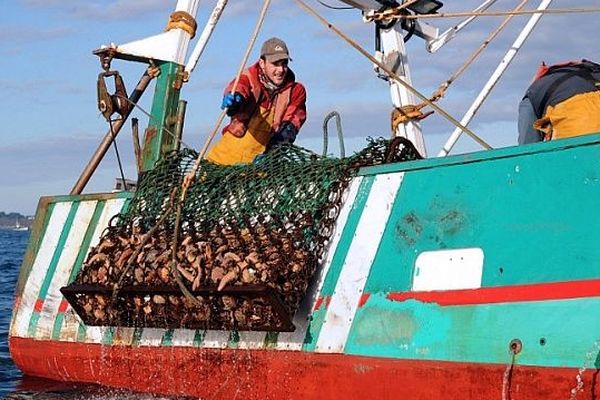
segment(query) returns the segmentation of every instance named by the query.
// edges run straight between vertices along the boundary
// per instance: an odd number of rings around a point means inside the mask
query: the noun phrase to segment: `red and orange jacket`
[[[257,105],[264,109],[274,109],[275,112],[271,135],[277,132],[281,122],[291,122],[299,132],[306,119],[306,91],[303,85],[295,80],[295,76],[292,70],[288,70],[286,79],[279,90],[271,95],[259,81],[259,67],[258,62],[246,69],[241,76],[235,91],[243,96],[245,100],[240,109],[231,119],[230,123],[223,129],[223,133],[228,131],[239,137],[244,135],[248,127],[249,122],[257,110]],[[224,94],[229,93],[235,81],[231,81],[225,89]]]
[[[276,133],[283,122],[291,122],[298,131],[306,120],[306,92],[304,86],[300,83],[295,81],[294,73],[289,69],[286,78],[279,89],[271,93],[261,84],[259,76],[259,64],[256,63],[244,71],[235,90],[245,98],[240,108],[232,117],[230,122],[223,130],[223,135],[208,154],[207,159],[217,164],[226,165],[249,163],[253,161],[256,156],[263,153],[272,137]],[[229,93],[233,85],[233,81],[225,88],[225,93]]]

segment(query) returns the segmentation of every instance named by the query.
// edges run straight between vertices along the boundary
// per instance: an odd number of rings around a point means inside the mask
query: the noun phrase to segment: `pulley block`
[[[114,113],[118,113],[122,118],[127,113],[129,106],[127,100],[128,98],[125,85],[121,76],[118,71],[106,71],[98,74],[97,87],[97,91],[98,97],[97,101],[98,109],[108,121]],[[114,77],[114,93],[112,94],[108,91],[106,79],[111,77]]]

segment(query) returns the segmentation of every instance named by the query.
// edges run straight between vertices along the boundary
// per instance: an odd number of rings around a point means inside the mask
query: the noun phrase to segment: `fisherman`
[[[306,118],[306,92],[304,86],[295,80],[295,76],[287,64],[291,60],[287,46],[281,39],[273,37],[263,43],[259,60],[243,72],[234,93],[231,93],[233,81],[226,87],[221,109],[227,108],[227,115],[231,117],[231,121],[223,130],[223,135],[208,154],[207,159],[220,165],[229,165],[252,162],[259,155],[281,144],[294,142],[298,132]]]
[[[549,66],[542,63],[519,106],[519,114],[518,127],[519,133],[518,144],[526,144],[546,140],[551,140],[600,132],[600,65],[586,59],[579,62],[571,62]]]

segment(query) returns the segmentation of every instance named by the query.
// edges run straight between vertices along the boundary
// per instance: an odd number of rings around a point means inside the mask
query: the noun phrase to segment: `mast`
[[[410,85],[412,85],[412,81],[410,71],[407,53],[400,23],[396,23],[391,27],[387,28],[377,24],[378,35],[380,36],[381,45],[380,52],[382,59],[387,66],[391,67],[391,71]],[[409,139],[414,145],[422,156],[426,158],[426,149],[420,123],[410,120],[405,123],[398,124],[393,135],[403,137]],[[407,105],[414,105],[416,102],[415,95],[404,86],[382,74],[378,72],[378,76],[389,81],[390,94],[393,105],[397,108]]]
[[[100,57],[106,75],[119,73],[115,71],[108,71],[112,59],[120,59],[148,64],[154,69],[157,79],[149,123],[144,135],[141,157],[141,174],[153,168],[156,162],[169,152],[177,148],[180,138],[176,137],[175,131],[183,123],[183,116],[178,107],[185,107],[184,102],[179,102],[181,88],[187,77],[184,72],[185,60],[191,39],[195,36],[197,24],[195,18],[200,0],[178,0],[174,11],[170,16],[164,32],[150,37],[120,45],[105,46],[93,52]],[[114,123],[120,127],[127,116],[123,116]],[[132,99],[127,106],[131,108]]]
[[[178,107],[181,88],[185,79],[183,71],[190,41],[195,36],[196,26],[195,16],[197,12],[199,0],[178,0],[175,10],[171,15],[166,28],[166,32],[149,38],[119,46],[118,50],[122,55],[127,56],[146,58],[157,66],[160,72],[157,81],[151,111],[150,121],[144,135],[141,159],[141,174],[153,168],[155,164],[165,154],[177,148],[178,142],[174,132],[178,121]]]
[[[376,34],[375,57],[379,60],[393,73],[410,85],[412,85],[409,63],[405,43],[413,34],[429,42],[438,37],[438,29],[416,20],[408,33],[401,20],[393,20],[387,21],[374,22],[376,26]],[[377,76],[389,82],[391,100],[394,107],[399,108],[406,106],[416,105],[416,99],[413,93],[405,86],[392,79],[388,75],[376,68]],[[397,125],[391,135],[404,137],[410,140],[418,150],[422,156],[426,157],[426,149],[420,124],[415,120],[408,120]],[[340,0],[345,3],[362,11],[364,15],[383,10],[387,7],[391,8],[395,2],[370,0]],[[407,8],[413,12],[434,12],[441,6],[441,2],[430,0],[419,0],[411,3]]]
[[[188,79],[219,19],[228,0],[218,0],[186,69],[184,61],[191,40],[195,35],[197,24],[195,18],[200,0],[178,0],[175,10],[170,16],[165,32],[154,36],[118,46],[114,44],[102,47],[94,52],[100,59],[104,72],[99,75],[98,84],[98,106],[102,113],[109,121],[110,129],[77,180],[70,194],[76,195],[81,193],[143,93],[154,76],[158,76],[148,128],[145,132],[143,149],[139,162],[140,175],[149,170],[167,153],[179,147],[183,126],[186,102],[179,100],[181,87]],[[147,64],[151,66],[143,75],[132,94],[127,98],[122,79],[117,71],[110,71],[111,62],[115,58]],[[104,81],[106,77],[115,77],[115,94],[109,94]],[[111,120],[114,112],[120,113],[120,118]]]

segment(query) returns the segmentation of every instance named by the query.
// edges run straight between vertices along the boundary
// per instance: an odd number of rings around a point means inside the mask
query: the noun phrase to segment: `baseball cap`
[[[264,42],[262,46],[260,56],[268,61],[272,63],[285,59],[292,60],[289,56],[289,52],[287,47],[284,41],[278,38],[274,37]]]

